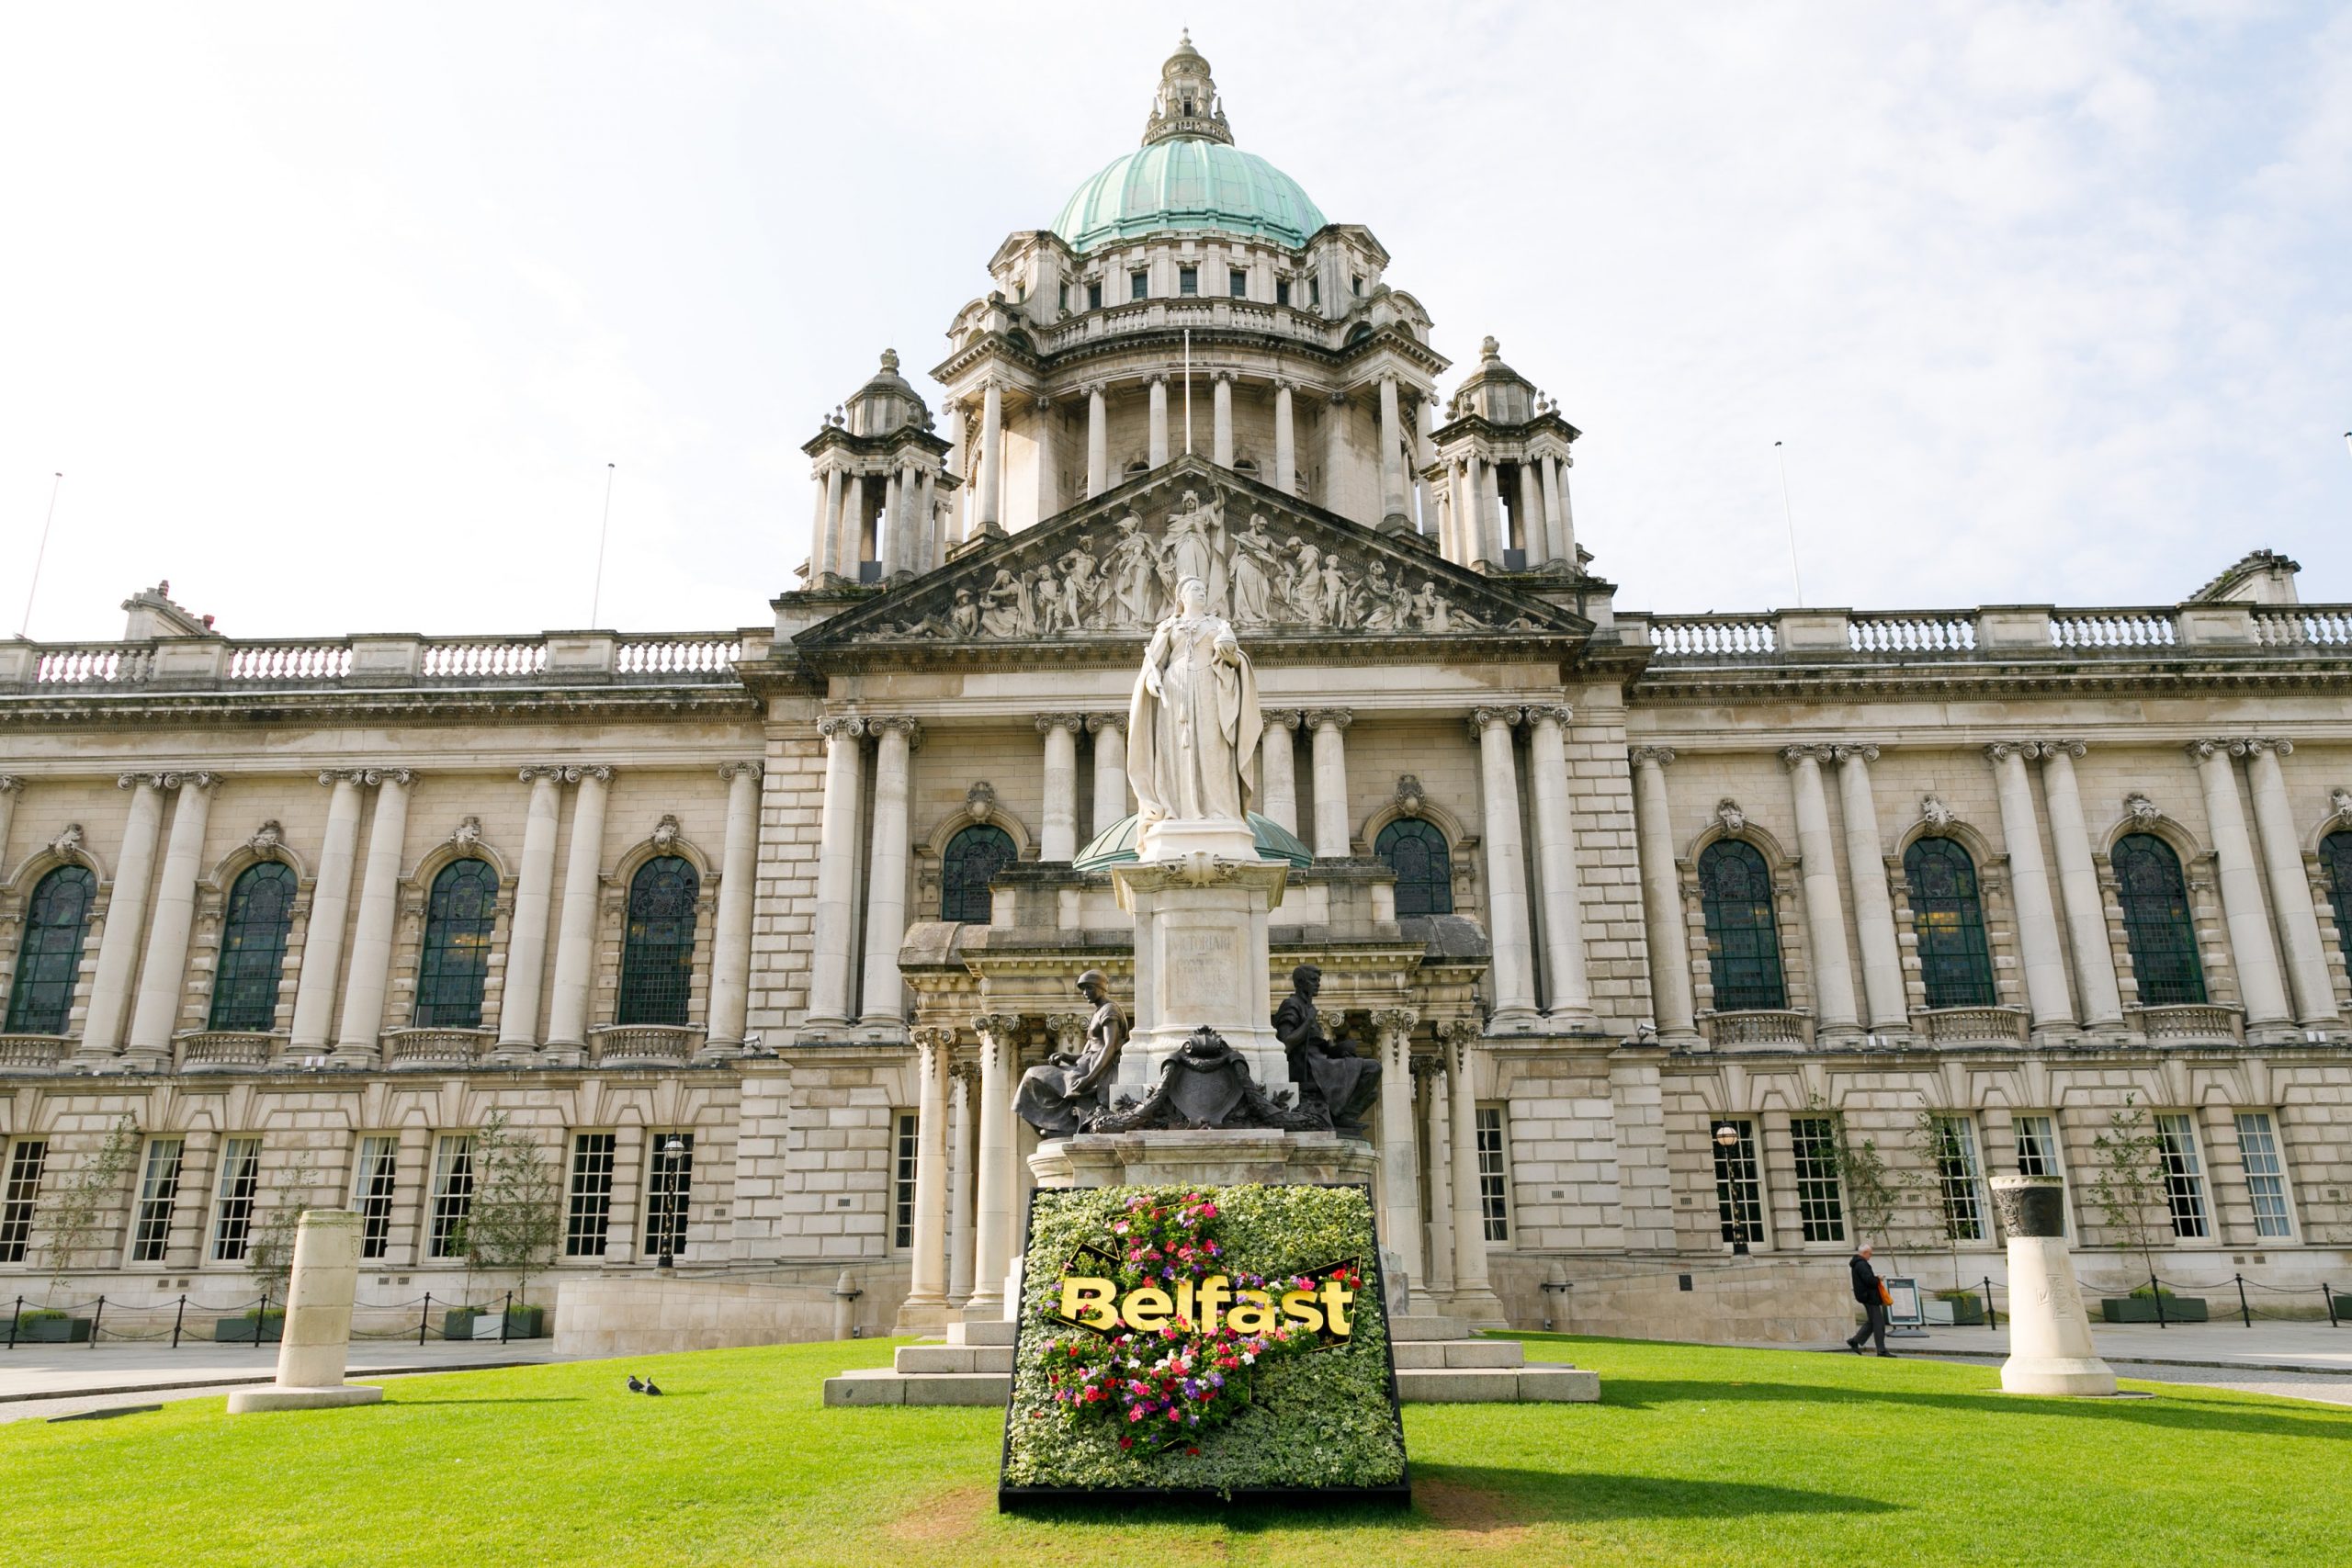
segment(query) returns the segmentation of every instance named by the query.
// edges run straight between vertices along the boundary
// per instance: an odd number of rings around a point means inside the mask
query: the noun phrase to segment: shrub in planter
[[[2105,1298],[2100,1303],[2102,1320],[2111,1323],[2154,1324],[2159,1321],[2156,1299],[2143,1287],[2122,1298]],[[2205,1299],[2180,1297],[2166,1290],[2162,1295],[2163,1312],[2162,1321],[2168,1323],[2200,1323],[2210,1320]]]
[[[545,1337],[545,1307],[519,1304],[506,1309],[505,1334],[509,1339],[533,1338]],[[444,1338],[447,1340],[468,1340],[482,1337],[479,1320],[495,1315],[479,1309],[460,1307],[445,1314]]]
[[[1952,1309],[1952,1325],[1962,1326],[1982,1325],[1984,1322],[1984,1303],[1977,1293],[1962,1290],[1941,1290],[1934,1292],[1937,1299],[1945,1303]]]
[[[282,1338],[285,1314],[283,1309],[273,1309],[265,1314],[256,1309],[236,1317],[218,1319],[215,1323],[214,1340],[219,1343],[276,1343]]]
[[[21,1313],[17,1319],[17,1343],[82,1343],[90,1340],[93,1322],[88,1318],[72,1316],[61,1310],[36,1309]]]

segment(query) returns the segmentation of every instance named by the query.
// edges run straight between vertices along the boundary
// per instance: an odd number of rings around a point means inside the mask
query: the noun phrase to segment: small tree
[[[513,1128],[504,1111],[492,1111],[475,1138],[473,1148],[474,1191],[462,1241],[469,1273],[510,1273],[515,1279],[517,1303],[526,1303],[530,1280],[551,1266],[561,1231],[557,1166],[540,1142]]]
[[[1905,1195],[1900,1177],[1891,1171],[1874,1139],[1855,1136],[1843,1111],[1830,1109],[1816,1093],[1809,1100],[1809,1109],[1833,1122],[1834,1160],[1846,1212],[1851,1223],[1856,1246],[1872,1240],[1892,1249],[1896,1244],[1896,1229]]]
[[[1907,1179],[1917,1189],[1928,1217],[1928,1231],[1946,1247],[1951,1262],[1954,1292],[1961,1290],[1959,1244],[1984,1240],[1986,1220],[1979,1193],[1973,1217],[1964,1207],[1954,1201],[1951,1181],[1972,1179],[1952,1119],[1924,1107],[1918,1111],[1910,1138],[1918,1161]]]
[[[136,1120],[127,1112],[117,1119],[94,1154],[62,1184],[51,1227],[51,1295],[58,1294],[77,1257],[96,1247],[102,1219],[111,1208],[117,1188],[130,1165],[141,1134]]]
[[[2152,1251],[2157,1231],[2150,1212],[2158,1210],[2169,1217],[2169,1190],[2163,1137],[2147,1108],[2138,1104],[2136,1093],[2126,1093],[2122,1108],[2112,1115],[2109,1129],[2096,1136],[2093,1146],[2098,1162],[2097,1174],[2090,1185],[2090,1196],[2099,1210],[2106,1228],[2143,1258],[2152,1281],[2155,1273]]]
[[[300,1215],[307,1206],[317,1178],[315,1151],[304,1145],[281,1170],[280,1179],[273,1190],[274,1202],[255,1220],[246,1252],[247,1271],[263,1286],[265,1297],[283,1307],[288,1295]]]

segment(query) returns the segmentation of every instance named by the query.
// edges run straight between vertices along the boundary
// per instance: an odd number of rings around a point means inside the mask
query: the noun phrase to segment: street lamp
[[[665,1177],[663,1195],[662,1234],[658,1267],[664,1271],[672,1269],[673,1263],[673,1241],[677,1197],[677,1173],[681,1157],[686,1147],[676,1134],[673,1133],[662,1148]]]
[[[1717,1123],[1713,1132],[1719,1166],[1725,1174],[1718,1179],[1725,1180],[1730,1196],[1729,1213],[1724,1223],[1725,1239],[1731,1243],[1733,1257],[1749,1256],[1743,1220],[1739,1213],[1736,1168],[1732,1165],[1740,1139],[1740,1134],[1734,1124],[1726,1121]]]

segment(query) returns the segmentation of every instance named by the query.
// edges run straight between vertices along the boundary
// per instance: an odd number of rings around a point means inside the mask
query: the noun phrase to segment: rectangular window
[[[1937,1117],[1934,1122],[1935,1154],[1948,1241],[1978,1243],[1986,1239],[1984,1179],[1973,1122],[1963,1116]]]
[[[387,1134],[362,1137],[356,1164],[352,1206],[362,1218],[360,1255],[363,1260],[387,1258],[397,1169],[397,1139]]]
[[[176,1201],[182,1171],[184,1139],[157,1137],[149,1142],[134,1219],[130,1257],[131,1262],[161,1262],[166,1257],[173,1208]]]
[[[607,1132],[577,1134],[574,1142],[567,1206],[564,1256],[577,1258],[602,1258],[606,1250],[617,1134]]]
[[[1760,1179],[1753,1124],[1750,1121],[1724,1119],[1709,1123],[1709,1137],[1713,1155],[1721,1233],[1725,1243],[1744,1242],[1752,1247],[1762,1245],[1766,1236]],[[1723,1139],[1719,1134],[1727,1126],[1736,1134],[1733,1140]]]
[[[1196,296],[1198,292],[1198,270],[1196,266],[1185,265],[1179,268],[1179,293],[1183,296]]]
[[[1228,277],[1228,292],[1230,297],[1238,299],[1246,298],[1248,278],[1246,271],[1239,269],[1229,269]]]
[[[663,1132],[648,1135],[649,1177],[645,1254],[650,1257],[678,1256],[685,1252],[691,1200],[694,1134],[688,1132]],[[667,1146],[674,1140],[680,1146],[673,1154]]]
[[[1087,306],[1089,310],[1100,310],[1103,303],[1103,286],[1099,280],[1087,283]]]
[[[1275,301],[1278,305],[1286,307],[1291,304],[1291,281],[1287,278],[1277,278],[1275,285]]]
[[[1148,276],[1147,272],[1138,270],[1130,273],[1130,300],[1143,300],[1148,297]]]
[[[2267,1111],[2237,1111],[2235,1122],[2243,1166],[2252,1202],[2257,1236],[2267,1238],[2290,1239],[2294,1234],[2283,1162],[2271,1114]]]
[[[427,1256],[435,1259],[465,1256],[465,1232],[474,1190],[473,1137],[469,1134],[442,1134],[436,1146],[432,1190]]]
[[[2201,1170],[2191,1117],[2183,1113],[2161,1114],[2155,1118],[2173,1229],[2177,1239],[2204,1238],[2210,1234]]]
[[[1837,1156],[1837,1131],[1833,1118],[1792,1118],[1791,1127],[1797,1195],[1805,1243],[1838,1243],[1846,1239]]]
[[[1319,284],[1319,276],[1310,276],[1308,280],[1309,297],[1309,304],[1315,306],[1319,306],[1320,299]]]
[[[901,1111],[895,1116],[892,1247],[900,1250],[910,1249],[913,1244],[916,1174],[920,1145],[919,1113]]]
[[[1501,1107],[1487,1106],[1476,1108],[1475,1116],[1479,1196],[1486,1241],[1505,1244],[1510,1238],[1507,1141]]]
[[[1360,275],[1353,275],[1351,278],[1351,293],[1357,296],[1362,296],[1363,289],[1363,280]]]
[[[9,1146],[5,1179],[0,1179],[0,1264],[22,1264],[27,1253],[46,1154],[46,1140],[23,1139]]]
[[[217,1187],[210,1258],[212,1262],[243,1262],[246,1257],[256,1195],[262,1140],[258,1138],[231,1138],[223,1144]]]
[[[1058,285],[1057,295],[1057,305],[1060,310],[1067,310],[1069,307],[1069,283],[1065,282]]]
[[[2014,1115],[2011,1122],[2016,1142],[2018,1172],[2022,1175],[2064,1178],[2063,1156],[2052,1116],[2038,1113]],[[2062,1204],[2062,1224],[2071,1232],[2070,1204]]]

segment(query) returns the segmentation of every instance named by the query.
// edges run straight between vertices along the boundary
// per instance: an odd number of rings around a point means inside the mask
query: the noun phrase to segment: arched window
[[[1928,1007],[1990,1006],[1996,1000],[1976,870],[1965,847],[1948,838],[1921,838],[1905,852],[1905,867]]]
[[[1770,873],[1761,852],[1745,840],[1727,839],[1710,844],[1699,856],[1698,870],[1709,949],[1715,1010],[1783,1009],[1787,1004]]]
[[[498,879],[494,869],[485,861],[466,858],[448,864],[434,879],[429,898],[414,1018],[415,1027],[471,1029],[481,1027],[485,975],[495,922]]]
[[[234,881],[229,897],[209,1014],[209,1028],[219,1031],[266,1032],[274,1022],[297,881],[292,868],[278,862],[264,862],[250,867]]]
[[[1407,817],[1389,822],[1376,837],[1375,852],[1396,873],[1396,912],[1399,917],[1452,914],[1453,910],[1449,846],[1442,830],[1424,818]]]
[[[2162,839],[2147,834],[2129,834],[2118,840],[2110,855],[2117,880],[2125,931],[2143,1005],[2160,1006],[2206,1002],[2207,995],[2182,870],[2177,854]]]
[[[678,856],[661,856],[649,861],[631,878],[616,1022],[622,1024],[685,1025],[687,1019],[695,952],[699,877],[690,863]]]
[[[30,899],[11,990],[6,1026],[10,1033],[65,1034],[86,930],[97,886],[94,873],[80,865],[62,865],[49,872],[35,887]]]
[[[2320,846],[2320,856],[2326,877],[2339,939],[2346,952],[2347,962],[2352,962],[2352,831],[2336,831],[2324,836]]]
[[[1002,868],[1017,860],[1017,850],[1010,835],[999,827],[976,823],[961,829],[950,839],[943,859],[941,917],[942,920],[985,924],[992,918],[992,903],[989,884]]]

